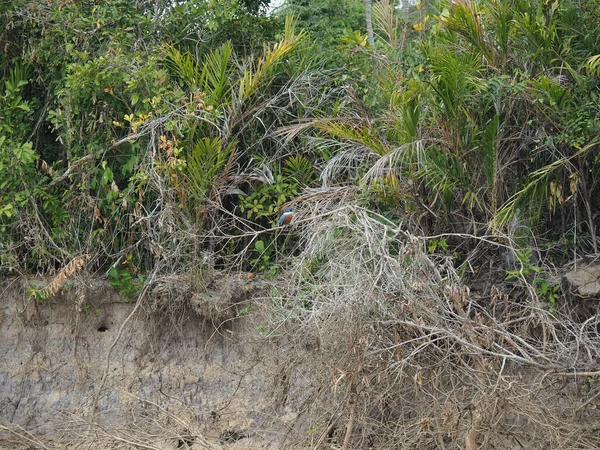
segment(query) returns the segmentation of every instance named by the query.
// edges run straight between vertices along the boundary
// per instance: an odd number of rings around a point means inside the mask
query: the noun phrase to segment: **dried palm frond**
[[[83,255],[77,256],[64,266],[54,278],[41,292],[42,298],[48,298],[56,295],[62,288],[67,280],[77,273],[82,270],[85,265],[94,255],[86,254],[88,255]]]

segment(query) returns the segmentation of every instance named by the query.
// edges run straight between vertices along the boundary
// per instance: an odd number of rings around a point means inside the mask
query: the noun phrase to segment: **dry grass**
[[[597,315],[582,324],[566,310],[552,313],[540,302],[531,286],[524,285],[509,296],[498,286],[477,297],[462,283],[449,257],[427,252],[428,239],[414,235],[374,213],[357,206],[351,190],[338,190],[336,194],[306,196],[297,226],[301,251],[270,302],[273,334],[286,333],[299,351],[288,350],[290,367],[307,362],[313,365],[315,391],[329,397],[330,414],[318,416],[308,407],[298,425],[296,439],[306,440],[305,424],[312,423],[314,448],[328,443],[346,448],[454,448],[597,448],[600,439],[593,426],[598,414],[578,391],[583,379],[559,377],[556,372],[584,372],[598,360],[600,345]],[[300,349],[310,342],[319,342],[318,350],[302,359]],[[493,240],[480,238],[489,245]]]
[[[193,410],[183,408],[175,414],[152,401],[143,400],[127,392],[119,391],[129,403],[129,410],[117,419],[111,416],[111,411],[101,417],[90,420],[81,415],[57,415],[52,438],[38,437],[16,425],[0,426],[0,430],[6,432],[7,438],[0,442],[0,448],[23,449],[71,449],[92,448],[102,450],[128,450],[132,449],[157,450],[166,450],[184,448],[193,448],[205,450],[220,450],[220,445],[211,443],[205,438],[203,430]]]

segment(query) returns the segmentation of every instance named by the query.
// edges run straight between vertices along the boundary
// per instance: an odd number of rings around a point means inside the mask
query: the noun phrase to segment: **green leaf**
[[[255,244],[255,248],[257,252],[262,254],[265,250],[265,248],[264,241],[260,240],[257,240]]]
[[[3,216],[10,218],[14,216],[14,207],[12,204],[8,204],[3,206],[0,208],[0,217]]]
[[[113,179],[113,174],[112,170],[108,167],[107,166],[104,172],[103,171],[102,180],[102,184],[106,185],[106,184],[110,183]]]
[[[137,162],[137,156],[133,154],[121,168],[121,172],[124,176],[125,175],[133,173],[135,165]]]
[[[34,162],[37,158],[37,154],[33,151],[31,142],[27,142],[14,150],[15,155],[20,162],[24,164],[30,164]]]
[[[111,278],[115,279],[118,278],[119,274],[117,269],[114,266],[109,269],[108,274]]]

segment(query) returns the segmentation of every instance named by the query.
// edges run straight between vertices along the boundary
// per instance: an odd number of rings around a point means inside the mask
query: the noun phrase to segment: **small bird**
[[[283,213],[280,217],[278,222],[278,226],[281,226],[289,224],[291,222],[293,214],[292,212],[292,208],[289,207],[285,209]]]

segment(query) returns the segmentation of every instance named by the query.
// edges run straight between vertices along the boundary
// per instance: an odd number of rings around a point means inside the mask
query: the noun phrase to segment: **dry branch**
[[[593,327],[576,323],[567,311],[552,313],[541,305],[533,289],[523,289],[518,300],[503,292],[499,285],[493,295],[499,302],[472,294],[463,285],[451,262],[445,256],[428,252],[428,240],[450,236],[420,237],[373,212],[358,206],[349,191],[307,194],[298,208],[299,220],[292,226],[300,238],[300,251],[279,284],[271,328],[281,332],[286,329],[290,340],[300,345],[308,339],[316,339],[320,344],[318,356],[310,355],[314,373],[319,373],[318,364],[335,369],[334,373],[353,374],[343,379],[365,380],[360,390],[353,394],[350,381],[343,387],[338,375],[319,378],[317,385],[321,392],[333,389],[337,394],[333,409],[341,402],[349,406],[337,421],[345,421],[346,429],[337,444],[343,448],[398,446],[407,449],[437,447],[474,449],[506,444],[507,437],[530,448],[594,447],[600,440],[591,430],[592,424],[571,419],[581,402],[574,395],[566,397],[552,387],[548,373],[575,380],[577,376],[594,376],[598,373],[582,369],[600,357],[600,339]],[[462,238],[473,239],[487,246],[511,248],[503,236],[477,236],[461,234]],[[360,350],[353,344],[360,336],[367,346]]]

